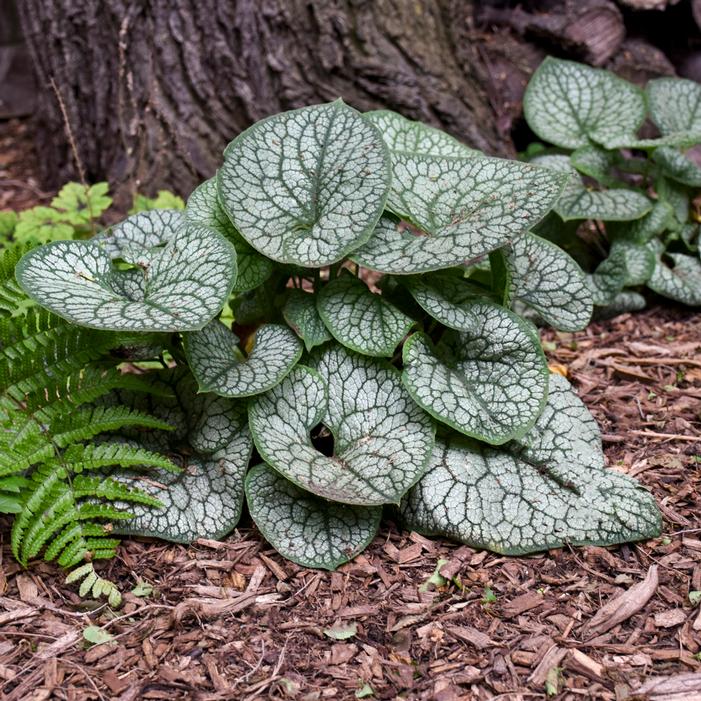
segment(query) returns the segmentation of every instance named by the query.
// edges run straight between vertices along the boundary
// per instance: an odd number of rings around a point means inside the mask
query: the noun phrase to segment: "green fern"
[[[137,374],[122,373],[117,366],[121,361],[109,352],[120,345],[120,334],[81,329],[29,303],[14,282],[14,265],[27,247],[17,247],[6,250],[0,257],[0,459],[0,512],[14,514],[11,538],[12,552],[22,565],[39,556],[68,568],[87,563],[75,570],[71,580],[83,579],[82,591],[107,595],[112,603],[119,598],[115,586],[94,572],[93,560],[114,557],[119,540],[112,536],[113,522],[130,519],[129,504],[144,504],[157,507],[161,504],[145,491],[107,475],[120,469],[153,468],[176,470],[176,466],[163,455],[122,443],[104,442],[100,434],[118,432],[127,428],[169,430],[172,426],[148,414],[128,407],[96,402],[115,390],[153,392],[153,387]]]

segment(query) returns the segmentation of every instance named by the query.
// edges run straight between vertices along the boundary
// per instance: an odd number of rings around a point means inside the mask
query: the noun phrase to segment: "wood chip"
[[[568,649],[553,645],[546,653],[536,668],[529,677],[529,680],[534,686],[539,688],[543,686],[551,669],[558,667],[563,659],[568,654]]]
[[[571,670],[582,674],[594,680],[601,680],[603,677],[603,666],[584,653],[577,649],[571,649],[563,665]]]
[[[37,660],[48,660],[56,657],[74,645],[81,637],[78,631],[70,630],[50,644],[38,650],[34,657]]]
[[[647,701],[698,701],[701,697],[701,673],[687,673],[665,677],[655,677],[650,679],[634,691],[634,698],[643,698]]]
[[[0,613],[0,626],[8,624],[21,619],[38,616],[39,612],[39,609],[32,607],[21,607],[4,613]]]
[[[446,631],[458,639],[470,644],[479,650],[485,649],[495,644],[488,635],[472,627],[464,626],[450,625],[446,627]]]
[[[514,617],[527,611],[539,607],[544,603],[543,596],[535,592],[528,592],[519,596],[503,605],[502,610],[505,617],[510,618]]]
[[[687,615],[683,609],[677,608],[656,613],[654,616],[654,622],[657,627],[666,628],[674,627],[682,624],[686,621]]]
[[[659,583],[657,565],[651,565],[644,580],[632,586],[624,593],[607,602],[590,621],[585,628],[589,638],[596,636],[609,630],[630,617],[643,608],[654,594]]]

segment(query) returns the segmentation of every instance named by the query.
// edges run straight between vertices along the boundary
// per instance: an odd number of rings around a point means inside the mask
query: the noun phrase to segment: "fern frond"
[[[23,544],[25,532],[31,525],[35,518],[35,515],[41,513],[43,505],[48,501],[52,493],[65,475],[56,470],[44,476],[39,469],[37,475],[40,479],[26,501],[22,510],[16,517],[13,523],[11,534],[11,547],[14,557],[21,561],[20,554]],[[60,507],[60,502],[55,505]],[[64,492],[63,497],[67,498]]]
[[[94,539],[86,538],[82,536],[70,542],[57,559],[58,564],[65,568],[73,567],[81,561],[86,559],[92,561],[99,559],[108,559],[114,557],[116,553],[116,549],[119,544],[119,539],[109,538],[96,538]]]
[[[15,389],[19,390],[28,410],[43,409],[41,417],[48,421],[62,413],[69,413],[79,406],[94,402],[115,390],[124,390],[143,393],[152,393],[153,385],[147,378],[136,374],[124,373],[113,367],[87,366],[79,371],[59,378],[48,378],[39,388],[19,383]]]
[[[100,524],[89,522],[75,522],[67,525],[57,537],[52,540],[45,550],[44,557],[47,561],[52,561],[58,558],[68,545],[74,543],[81,541],[85,543],[85,539],[90,537],[101,538],[108,536],[110,532],[110,528],[104,524]]]
[[[110,501],[118,501],[144,504],[158,508],[162,507],[162,503],[156,498],[140,489],[130,487],[123,482],[107,477],[98,477],[79,475],[74,478],[72,485],[73,495],[75,499],[87,498],[102,499]]]
[[[64,461],[70,464],[71,473],[78,474],[86,470],[93,470],[116,466],[127,468],[154,467],[177,473],[181,469],[167,458],[160,454],[139,447],[135,447],[127,444],[111,443],[96,445],[91,444],[87,445],[78,444],[70,446],[64,453]]]
[[[20,563],[26,566],[27,562],[38,554],[46,542],[70,524],[74,524],[80,521],[88,521],[101,520],[105,521],[122,520],[128,520],[134,515],[124,509],[105,504],[85,502],[77,505],[74,502],[67,506],[67,500],[62,499],[57,508],[52,507],[43,513],[36,514],[32,524],[18,543],[20,547],[17,552],[12,552]]]
[[[9,477],[0,478],[0,513],[20,513],[22,509],[25,493],[30,484],[28,480],[20,475],[14,475]]]
[[[99,358],[112,348],[116,342],[116,337],[113,333],[80,328],[71,325],[59,317],[39,309],[31,309],[25,316],[0,319],[0,389],[10,391],[16,386],[24,383],[20,390],[26,394],[39,389],[49,381],[62,377],[85,366],[90,362]]]
[[[54,443],[60,448],[65,448],[71,444],[87,440],[101,433],[120,430],[130,427],[136,427],[160,430],[174,430],[171,425],[146,413],[135,410],[127,406],[99,406],[79,410],[69,415],[60,417],[50,425]]]
[[[111,582],[99,576],[95,571],[92,563],[90,562],[78,567],[68,574],[65,581],[68,585],[83,580],[80,589],[81,596],[85,596],[91,590],[94,598],[107,597],[109,605],[115,608],[120,606],[122,599],[121,594],[115,585]]]
[[[82,579],[81,594],[108,595],[113,606],[121,598],[115,586],[95,573],[91,560],[113,557],[120,540],[111,536],[112,522],[131,518],[129,503],[160,507],[160,502],[143,490],[100,472],[109,470],[158,468],[173,471],[179,468],[162,455],[124,443],[91,443],[98,434],[126,429],[169,430],[173,427],[160,419],[127,406],[96,402],[111,392],[122,391],[171,396],[167,387],[159,388],[143,376],[119,372],[122,352],[111,354],[126,342],[140,344],[149,341],[156,349],[162,338],[155,334],[145,339],[131,335],[77,327],[36,305],[23,292],[15,280],[15,265],[32,245],[10,247],[0,254],[0,512],[14,514],[10,543],[14,556],[23,564],[43,553],[44,559],[71,568],[86,559],[90,562],[70,575]]]
[[[24,254],[34,246],[31,244],[19,244],[5,249],[0,255],[0,315],[9,316],[23,313],[29,307],[26,303],[26,296],[16,281],[14,272],[16,265]]]

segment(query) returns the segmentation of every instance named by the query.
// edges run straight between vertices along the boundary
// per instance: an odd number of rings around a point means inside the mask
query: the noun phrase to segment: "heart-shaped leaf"
[[[652,202],[641,193],[623,188],[611,189],[600,191],[588,190],[583,187],[573,187],[567,189],[555,206],[555,211],[565,220],[590,219],[598,219],[606,221],[627,221],[637,219],[649,212],[652,207]]]
[[[689,221],[690,195],[690,191],[688,187],[671,179],[660,175],[655,181],[654,186],[660,201],[666,203],[673,210],[673,217],[671,223],[669,224],[670,228],[677,228],[683,226]]]
[[[657,148],[653,154],[653,158],[661,167],[663,172],[666,176],[686,185],[696,187],[701,187],[701,168],[688,158],[676,149],[669,147]]]
[[[666,253],[663,258],[661,244],[652,248],[656,255],[654,269],[646,285],[651,289],[661,295],[690,306],[701,306],[701,262],[698,258],[678,253]],[[653,241],[652,244],[659,243]]]
[[[695,81],[676,78],[660,78],[648,82],[646,90],[650,117],[663,135],[673,135],[683,133],[701,133],[701,86]]]
[[[509,296],[514,300],[518,300],[535,310],[545,322],[562,331],[576,331],[585,328],[591,319],[593,303],[584,273],[576,262],[558,246],[544,239],[529,233],[515,240],[504,254],[510,282]]]
[[[51,311],[76,324],[106,330],[118,330],[167,332],[200,329],[218,313],[228,298],[236,275],[236,254],[230,244],[215,231],[201,225],[187,223],[183,214],[176,211],[151,210],[130,217],[107,233],[89,241],[59,241],[32,250],[23,257],[16,269],[17,280],[30,297]],[[114,264],[116,258],[132,266],[125,271]]]
[[[655,266],[655,255],[647,246],[620,239],[613,242],[610,251],[610,255],[622,257],[625,273],[624,286],[636,286],[645,284],[652,274]]]
[[[662,200],[658,200],[648,214],[641,218],[630,222],[615,222],[607,224],[606,231],[614,240],[624,240],[639,244],[644,244],[657,236],[671,226],[674,215],[674,210],[668,202]]]
[[[545,359],[536,334],[529,323],[503,308],[487,302],[475,302],[461,310],[464,321],[461,332],[446,332],[435,349],[425,334],[413,334],[404,345],[402,380],[416,402],[435,418],[465,434],[493,444],[499,444],[522,435],[531,428],[545,403],[548,371]]]
[[[644,195],[637,191],[624,188],[616,188],[599,191],[586,188],[579,175],[572,167],[567,156],[559,155],[547,155],[534,158],[532,162],[572,176],[554,207],[558,215],[565,221],[581,219],[597,219],[609,221],[626,221],[640,218],[652,209],[653,203]]]
[[[636,87],[608,71],[594,68],[578,63],[547,57],[531,78],[524,96],[524,115],[531,129],[541,138],[560,147],[575,149],[593,141],[611,149],[610,144],[622,139],[634,139],[646,116],[645,100],[642,92]]]
[[[624,290],[614,295],[610,303],[597,308],[595,318],[600,319],[605,319],[614,317],[624,313],[639,311],[646,307],[646,301],[645,297],[635,291]]]
[[[163,504],[163,508],[129,504],[128,509],[135,517],[119,525],[119,533],[157,537],[176,542],[188,543],[200,538],[218,539],[230,532],[239,521],[244,497],[244,477],[252,451],[253,443],[248,429],[245,406],[213,395],[198,395],[193,376],[179,369],[158,373],[154,382],[155,390],[173,390],[172,398],[119,392],[119,401],[165,420],[176,429],[171,432],[135,432],[126,437],[133,443],[165,454],[175,460],[174,455],[181,455],[182,472],[174,473],[161,470],[115,472],[113,476],[154,496]]]
[[[680,132],[661,137],[649,139],[635,139],[625,138],[615,139],[610,142],[607,147],[611,149],[633,149],[651,151],[663,147],[670,147],[686,149],[695,145],[701,142],[701,132]]]
[[[236,398],[249,397],[266,391],[280,382],[297,363],[303,351],[302,344],[294,333],[283,325],[267,324],[260,327],[255,333],[255,343],[248,357],[244,357],[238,346],[239,339],[222,322],[214,321],[201,330],[185,335],[185,349],[189,365],[198,382],[201,391],[213,392],[221,396]]]
[[[386,273],[412,274],[456,266],[480,257],[510,242],[540,220],[555,202],[565,181],[563,176],[529,164],[493,158],[440,158],[395,152],[392,159],[393,177],[387,208],[410,224],[383,217],[367,243],[350,257],[363,266]]]
[[[318,311],[326,326],[335,339],[350,349],[370,356],[391,357],[398,345],[414,324],[414,321],[380,296],[370,291],[364,282],[348,272],[329,282],[318,295],[317,304]]]
[[[226,149],[224,163],[218,174],[219,198],[225,211],[243,237],[257,250],[273,260],[308,267],[322,267],[338,261],[369,238],[383,210],[391,178],[389,152],[378,130],[356,111],[339,100],[331,103],[306,107],[272,116],[256,123],[237,137]]]
[[[594,304],[598,306],[610,305],[614,299],[622,290],[625,285],[628,274],[625,251],[619,248],[610,250],[608,257],[603,260],[592,274],[587,277],[587,283],[591,291]]]
[[[479,157],[483,154],[466,146],[443,131],[429,126],[420,122],[408,119],[397,113],[389,110],[376,110],[364,113],[364,117],[377,127],[390,150],[395,151],[443,157]]]
[[[468,329],[472,327],[476,313],[474,307],[475,302],[483,302],[484,291],[464,278],[460,270],[454,271],[442,271],[421,276],[414,276],[403,279],[403,284],[409,291],[414,299],[425,312],[444,325],[457,330]]]
[[[432,447],[434,430],[431,421],[413,402],[401,383],[398,372],[384,362],[354,354],[337,345],[316,350],[312,358],[315,370],[302,366],[295,368],[281,384],[251,402],[249,406],[249,420],[257,449],[264,461],[297,485],[321,497],[348,504],[376,505],[397,502],[422,474]],[[320,435],[323,440],[333,439],[333,456],[327,456],[314,446],[309,433],[321,422],[325,428]]]
[[[313,347],[324,343],[332,338],[318,312],[314,295],[299,289],[292,289],[289,293],[283,309],[283,315],[288,324],[304,342],[306,350],[310,351]]]
[[[340,565],[352,559],[372,541],[378,528],[383,508],[376,506],[355,506],[330,502],[303,490],[265,465],[258,465],[250,470],[246,478],[246,493],[249,510],[254,521],[268,542],[284,557],[303,566],[334,570]]]
[[[570,163],[577,171],[596,180],[601,183],[608,186],[620,186],[620,182],[609,174],[616,161],[616,158],[614,153],[594,145],[587,145],[577,148],[570,156]]]
[[[679,229],[679,237],[681,241],[683,241],[687,248],[691,252],[699,252],[699,233],[700,229],[699,224],[693,223],[688,223]]]
[[[428,535],[443,535],[476,546],[512,556],[566,545],[608,545],[657,536],[661,527],[660,515],[652,497],[629,477],[605,468],[599,432],[594,420],[563,377],[552,375],[548,403],[537,423],[521,441],[495,450],[457,436],[438,443],[433,453],[428,471],[402,502],[402,514],[408,527]]]
[[[236,230],[219,203],[218,199],[216,178],[211,178],[203,183],[191,193],[187,203],[186,214],[189,221],[196,222],[212,228],[229,240],[236,250],[238,267],[238,274],[232,291],[236,293],[245,292],[261,285],[271,276],[274,267],[272,261],[257,253],[241,236]]]

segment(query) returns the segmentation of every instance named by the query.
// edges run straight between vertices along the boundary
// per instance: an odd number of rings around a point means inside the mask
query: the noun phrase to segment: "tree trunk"
[[[75,160],[64,134],[69,127],[87,180],[108,179],[124,202],[135,189],[149,193],[165,187],[186,195],[197,183],[215,173],[225,144],[251,123],[272,113],[341,97],[360,111],[384,107],[441,127],[471,145],[496,155],[511,154],[508,121],[500,120],[488,92],[490,77],[476,42],[471,40],[473,6],[469,0],[168,0],[25,0],[19,4],[26,39],[31,49],[39,81],[39,150],[45,171],[55,185],[76,175]]]

